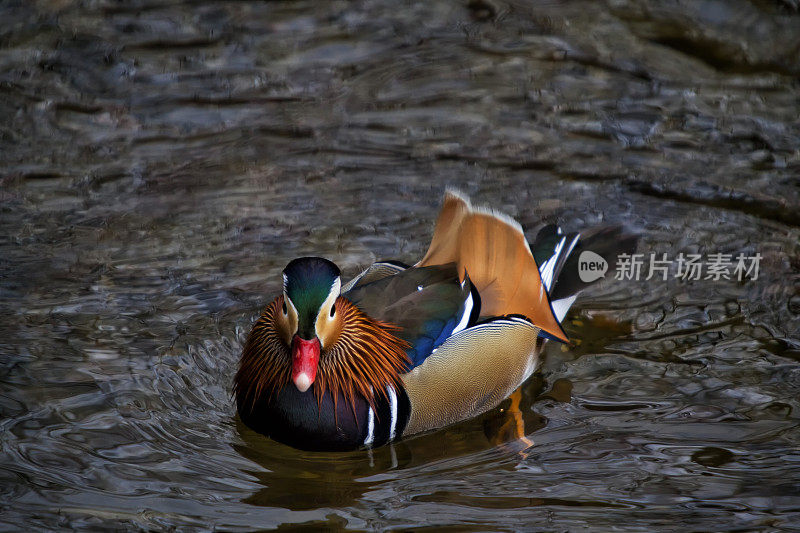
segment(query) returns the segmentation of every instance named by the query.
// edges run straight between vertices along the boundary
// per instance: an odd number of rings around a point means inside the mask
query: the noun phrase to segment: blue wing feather
[[[468,280],[462,285],[459,281],[457,272],[453,264],[408,269],[371,283],[358,285],[344,295],[370,316],[402,327],[398,335],[411,345],[407,352],[411,361],[409,370],[419,365],[439,346],[447,340],[461,323],[465,313],[477,316],[470,296],[472,288]]]

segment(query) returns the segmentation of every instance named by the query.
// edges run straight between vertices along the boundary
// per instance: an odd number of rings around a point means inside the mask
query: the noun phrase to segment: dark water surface
[[[460,530],[800,529],[800,15],[795,0],[471,2],[253,2],[6,0],[0,6],[0,528],[12,530],[37,528],[248,529],[288,524],[373,529],[451,525]],[[449,184],[514,216],[532,232],[540,221],[557,221],[569,230],[620,222],[641,234],[641,253],[762,254],[758,280],[646,280],[605,283],[581,297],[569,317],[568,331],[580,343],[572,350],[550,345],[541,372],[522,388],[529,449],[516,441],[496,446],[501,409],[458,426],[369,452],[322,454],[299,452],[267,440],[238,424],[229,392],[242,343],[255,316],[280,288],[279,270],[293,257],[310,254],[329,256],[351,275],[378,257],[415,261],[427,246],[443,188]]]

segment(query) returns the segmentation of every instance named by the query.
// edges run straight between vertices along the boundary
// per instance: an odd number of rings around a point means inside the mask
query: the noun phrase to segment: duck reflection
[[[498,461],[497,455],[510,457],[517,454],[522,461],[533,444],[532,433],[546,425],[547,419],[533,410],[534,400],[553,396],[543,394],[546,381],[535,375],[523,389],[519,389],[499,407],[475,419],[441,430],[371,449],[348,452],[311,452],[298,450],[276,442],[250,429],[237,418],[236,425],[242,442],[233,446],[237,452],[264,469],[248,471],[263,487],[245,499],[244,503],[267,507],[279,507],[298,511],[329,507],[339,508],[354,505],[370,491],[381,489],[414,476],[434,476],[444,471],[487,463],[487,452],[493,468],[513,470],[516,461]]]

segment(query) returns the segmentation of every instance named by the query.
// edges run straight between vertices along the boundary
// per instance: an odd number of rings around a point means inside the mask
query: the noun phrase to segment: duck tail
[[[639,236],[624,233],[622,225],[596,227],[580,233],[564,233],[561,228],[553,223],[540,228],[531,246],[534,258],[539,266],[540,275],[548,293],[554,314],[560,324],[580,292],[603,277],[592,277],[585,281],[580,274],[580,265],[581,257],[584,252],[590,252],[599,256],[606,261],[609,271],[615,270],[619,255],[625,253],[632,254],[636,249]]]
[[[549,336],[564,342],[569,342],[551,305],[548,291],[521,227],[518,223],[506,215],[490,209],[473,206],[468,197],[457,191],[450,189],[445,194],[444,203],[436,224],[433,237],[427,253],[416,266],[428,266],[455,263],[462,281],[467,273],[481,297],[481,317],[512,315],[523,315]]]

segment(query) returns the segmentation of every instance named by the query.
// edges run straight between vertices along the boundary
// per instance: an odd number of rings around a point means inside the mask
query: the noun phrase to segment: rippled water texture
[[[371,529],[453,525],[458,529],[505,530],[800,528],[800,121],[800,13],[794,0],[459,2],[432,1],[254,2],[7,0],[0,7],[0,528],[13,529],[79,527],[226,530],[294,524]],[[573,229],[618,222],[641,234],[641,253],[762,254],[757,281],[658,279],[604,283],[581,297],[567,320],[576,348],[549,347],[541,372],[523,387],[523,410],[530,447],[503,441],[501,409],[454,427],[369,452],[318,454],[295,451],[254,434],[238,422],[229,392],[241,346],[253,319],[280,288],[279,271],[293,257],[314,253],[332,258],[350,275],[379,257],[415,261],[425,251],[443,189],[449,184],[516,217],[531,233],[542,220]]]

